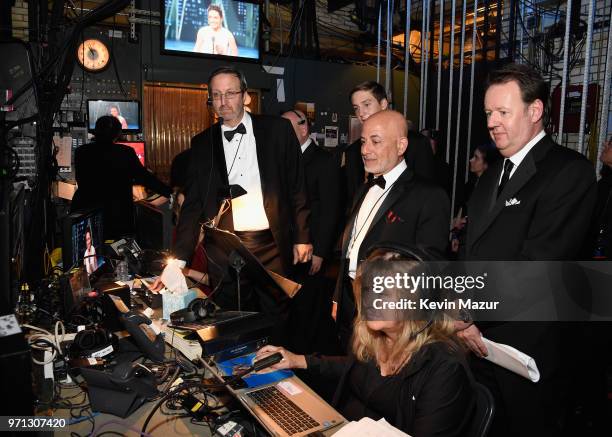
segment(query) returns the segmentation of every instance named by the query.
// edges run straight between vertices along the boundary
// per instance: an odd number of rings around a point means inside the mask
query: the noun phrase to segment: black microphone
[[[252,367],[254,371],[259,371],[266,368],[271,366],[283,360],[282,354],[279,352],[275,353],[258,360],[254,361]]]

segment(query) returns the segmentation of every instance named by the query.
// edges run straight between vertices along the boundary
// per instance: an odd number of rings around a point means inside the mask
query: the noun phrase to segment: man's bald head
[[[368,172],[376,176],[386,174],[396,166],[402,159],[408,145],[406,119],[398,112],[390,110],[383,110],[369,117],[364,123],[361,137],[362,145],[361,151],[365,169]]]
[[[310,134],[309,129],[308,122],[305,114],[301,111],[296,109],[288,111],[282,114],[282,117],[290,121],[293,127],[297,137],[300,144],[304,144],[307,140]]]

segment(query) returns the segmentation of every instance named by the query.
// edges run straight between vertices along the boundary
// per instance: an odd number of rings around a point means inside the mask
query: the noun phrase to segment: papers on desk
[[[352,437],[356,436],[365,437],[410,437],[409,435],[392,426],[383,418],[377,421],[367,417],[365,417],[356,422],[350,422],[344,426],[337,432],[332,435],[335,437]]]
[[[187,358],[193,362],[202,356],[202,348],[198,340],[189,340],[185,338],[193,332],[189,331],[184,331],[171,328],[166,325],[168,324],[161,324],[161,329],[164,334],[165,342],[181,352]]]
[[[540,373],[533,358],[510,346],[494,342],[482,337],[482,339],[487,348],[488,352],[486,359],[494,363],[530,380],[535,383],[539,381],[540,377]]]

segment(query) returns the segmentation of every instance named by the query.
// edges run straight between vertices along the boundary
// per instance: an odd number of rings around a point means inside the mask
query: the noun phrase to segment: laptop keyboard
[[[292,435],[318,427],[320,424],[295,404],[274,386],[270,386],[259,390],[248,393],[247,396],[267,414],[286,432],[290,435]]]

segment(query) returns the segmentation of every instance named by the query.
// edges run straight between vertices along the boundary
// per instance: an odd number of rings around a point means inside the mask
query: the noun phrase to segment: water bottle
[[[130,279],[128,264],[125,258],[119,262],[116,267],[115,271],[116,279],[119,281],[129,281]]]

